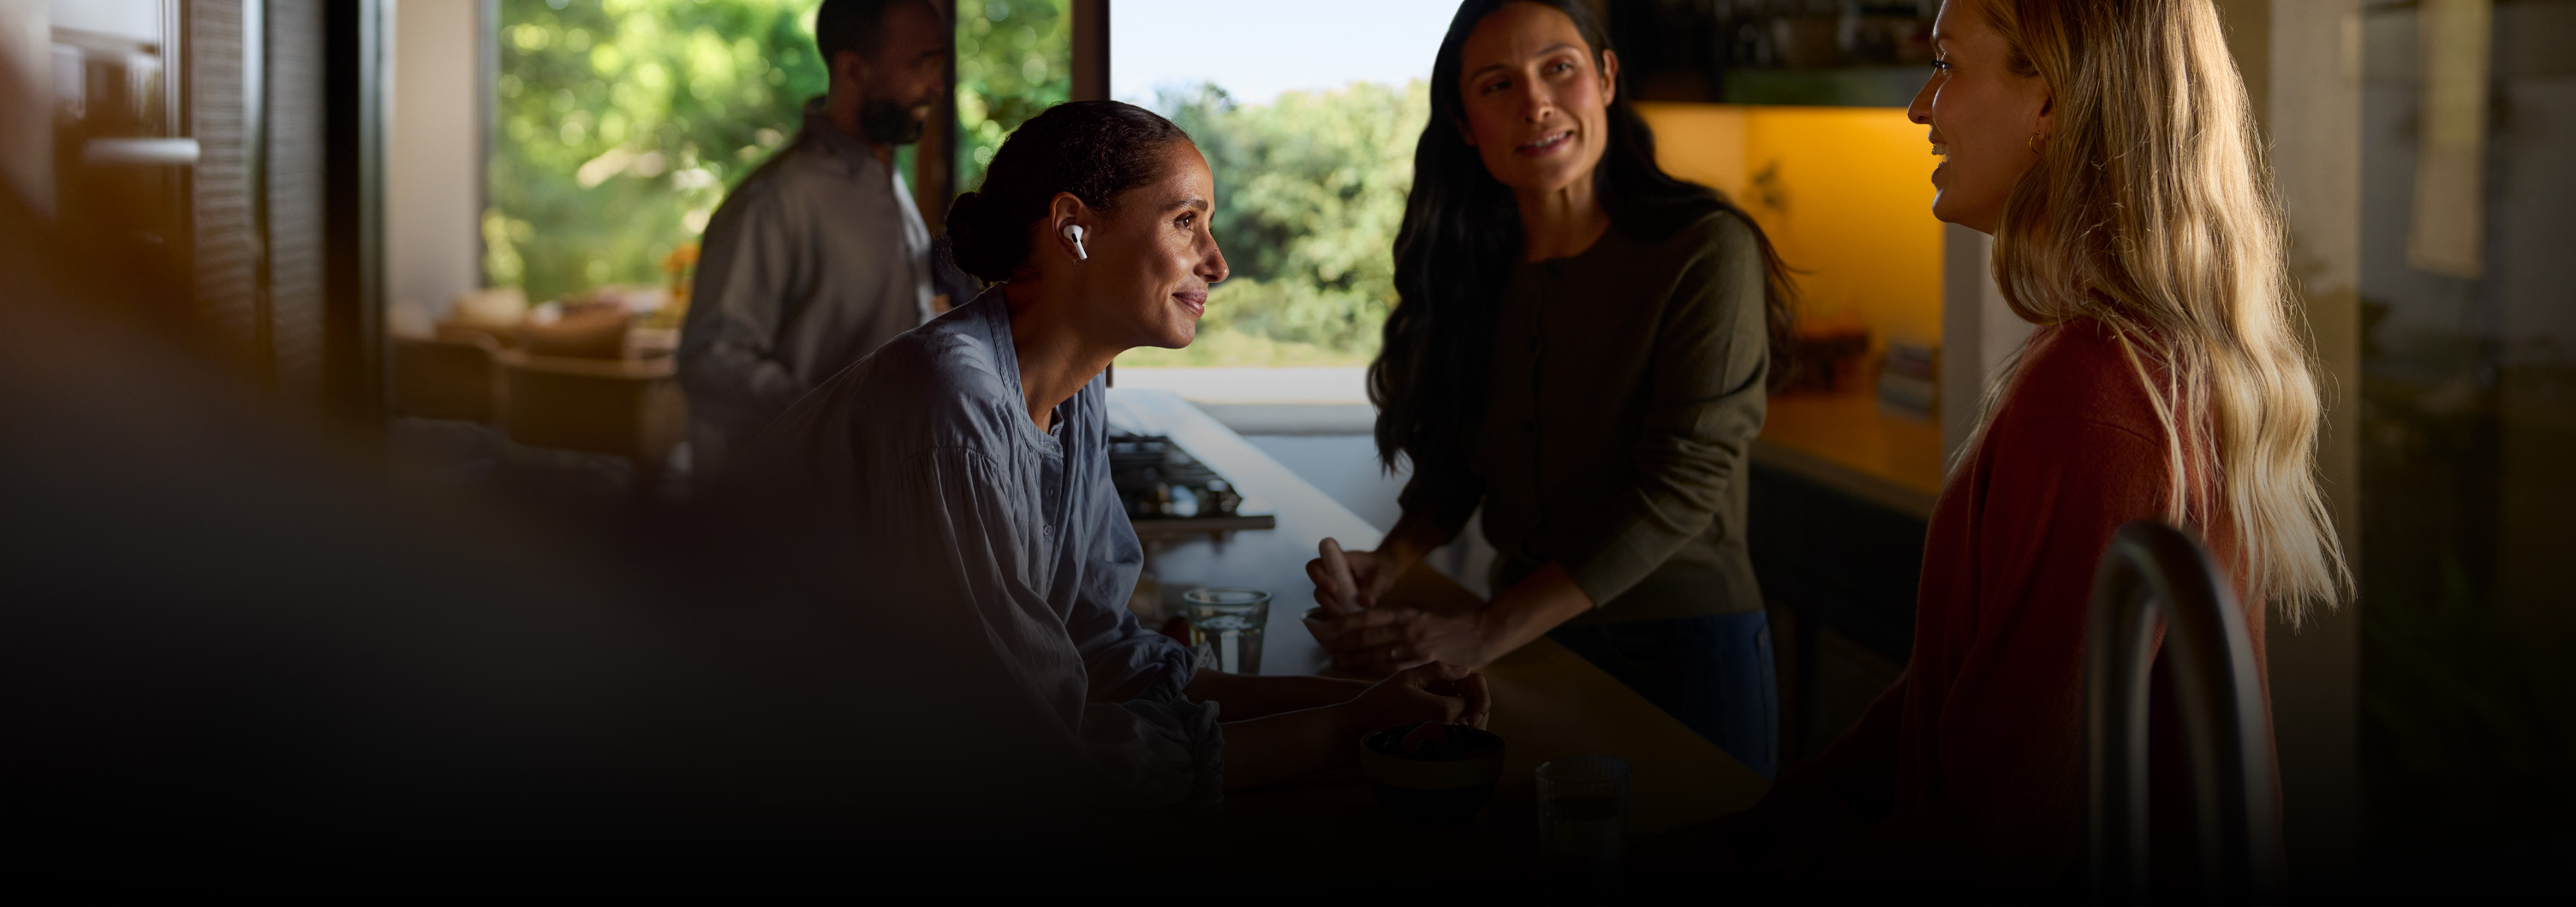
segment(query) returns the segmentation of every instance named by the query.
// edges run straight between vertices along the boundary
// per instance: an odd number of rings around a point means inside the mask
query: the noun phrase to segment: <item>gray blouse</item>
[[[1041,431],[1027,417],[1005,299],[999,287],[890,342],[802,399],[748,452],[768,485],[788,487],[805,505],[833,515],[849,545],[857,606],[925,610],[937,639],[919,639],[917,650],[988,664],[992,676],[1008,678],[1009,699],[1030,733],[1082,764],[1109,803],[1134,809],[1215,801],[1222,795],[1221,742],[1215,703],[1193,704],[1181,693],[1199,665],[1192,650],[1139,624],[1125,606],[1142,567],[1142,550],[1110,481],[1104,382],[1097,377],[1056,409],[1053,428]],[[888,691],[888,695],[938,695],[938,691]]]

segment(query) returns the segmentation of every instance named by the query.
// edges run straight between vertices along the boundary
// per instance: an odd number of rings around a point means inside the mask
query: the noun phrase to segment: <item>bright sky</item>
[[[1188,86],[1204,81],[1222,86],[1241,103],[1265,104],[1284,91],[1334,88],[1358,80],[1400,85],[1411,79],[1427,79],[1440,40],[1458,5],[1452,0],[1116,0],[1111,5],[1111,97],[1132,102],[1151,101],[1158,86]]]

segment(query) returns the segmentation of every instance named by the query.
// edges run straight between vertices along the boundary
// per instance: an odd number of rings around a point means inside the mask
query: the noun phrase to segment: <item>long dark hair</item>
[[[1459,83],[1464,42],[1483,18],[1515,0],[1466,0],[1458,9],[1440,46],[1430,81],[1430,118],[1416,146],[1413,184],[1394,248],[1397,303],[1384,324],[1382,351],[1369,369],[1369,395],[1379,410],[1375,433],[1382,464],[1395,469],[1399,453],[1413,459],[1417,471],[1459,464],[1483,409],[1494,312],[1525,241],[1512,193],[1489,173],[1475,150],[1457,132],[1466,119]],[[1741,217],[1757,239],[1766,273],[1765,301],[1772,387],[1785,378],[1794,291],[1787,269],[1757,224],[1713,189],[1671,177],[1656,164],[1653,133],[1632,105],[1624,85],[1607,107],[1608,143],[1594,173],[1597,194],[1615,229],[1637,237],[1659,237],[1718,212]],[[1610,49],[1606,34],[1581,0],[1531,0],[1567,15],[1590,46],[1597,67]]]

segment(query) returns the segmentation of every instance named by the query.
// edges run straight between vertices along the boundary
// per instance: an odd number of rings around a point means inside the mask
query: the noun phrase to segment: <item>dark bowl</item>
[[[1505,756],[1504,742],[1498,735],[1467,725],[1445,725],[1453,749],[1439,758],[1415,758],[1404,753],[1401,742],[1417,725],[1406,725],[1374,731],[1362,737],[1362,768],[1382,804],[1402,822],[1430,825],[1458,824],[1470,821],[1483,808],[1501,774]]]

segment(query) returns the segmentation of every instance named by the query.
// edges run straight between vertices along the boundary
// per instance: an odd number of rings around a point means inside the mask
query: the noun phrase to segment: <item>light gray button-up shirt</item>
[[[906,609],[922,628],[906,647],[999,679],[1017,693],[1003,698],[1026,706],[1013,718],[1031,738],[1030,754],[1047,753],[1109,803],[1136,809],[1215,801],[1222,792],[1221,736],[1215,703],[1193,704],[1182,693],[1200,663],[1191,649],[1140,625],[1127,608],[1144,556],[1110,478],[1105,384],[1097,377],[1056,409],[1053,428],[1040,431],[1028,417],[1004,296],[998,288],[889,343],[804,398],[743,454],[741,474],[809,518],[820,513],[818,532],[794,531],[798,540],[833,539],[820,547],[856,607]],[[886,691],[888,695],[930,695],[933,691]]]
[[[808,391],[902,332],[927,320],[933,295],[930,236],[903,180],[858,140],[829,124],[818,100],[808,103],[797,140],[741,182],[724,201],[706,228],[692,299],[677,352],[679,377],[689,399],[695,468],[710,472]]]

